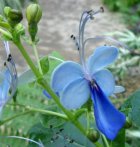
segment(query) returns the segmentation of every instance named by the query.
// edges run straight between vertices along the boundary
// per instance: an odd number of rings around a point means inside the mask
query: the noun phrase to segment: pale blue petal
[[[2,84],[2,99],[6,101],[8,100],[8,96],[10,87],[10,82],[11,78],[10,80],[11,76],[9,72],[9,70],[6,70],[5,73],[5,78]]]
[[[51,85],[52,89],[56,92],[61,92],[64,88],[66,86],[71,82],[84,76],[83,75],[83,74],[81,66],[77,63],[70,61],[66,61],[68,62],[65,62],[61,64],[54,70],[51,80]]]
[[[102,46],[97,48],[96,48],[93,54],[93,55],[90,56],[88,60],[88,64],[89,72],[92,74],[99,70],[100,70],[105,67],[114,62],[118,55],[118,49],[116,47],[110,46]]]
[[[114,78],[112,74],[109,70],[105,69],[101,70],[95,73],[92,77],[97,83],[100,87],[106,96],[111,96],[109,95],[113,94],[115,87],[115,82]]]
[[[3,106],[3,102],[2,91],[2,85],[0,85],[0,107]]]
[[[115,93],[120,93],[125,91],[125,88],[122,86],[115,86],[115,87],[114,93],[117,94]]]
[[[81,79],[78,79],[69,84],[67,87],[65,87],[64,91],[63,91],[61,96],[60,97],[61,102],[65,108],[70,109],[76,109],[81,107],[88,99],[90,95],[90,90],[89,86],[88,81],[84,80],[86,79],[79,78]]]
[[[119,131],[124,125],[126,121],[126,119],[125,115],[117,110],[105,95],[101,89],[96,82],[96,86],[92,87],[91,86],[92,99],[94,103],[94,112],[96,123],[96,124],[98,128],[108,139],[113,140],[114,140],[117,135]]]

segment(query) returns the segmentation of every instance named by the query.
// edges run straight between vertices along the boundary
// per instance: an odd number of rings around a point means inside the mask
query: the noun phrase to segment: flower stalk
[[[43,75],[43,73],[40,62],[37,49],[35,43],[33,41],[32,45],[34,52],[37,62],[40,74]]]

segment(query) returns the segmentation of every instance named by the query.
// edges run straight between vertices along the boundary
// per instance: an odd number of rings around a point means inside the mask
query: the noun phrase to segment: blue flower
[[[90,11],[84,12],[81,18],[79,29],[79,36],[77,44],[79,51],[81,64],[75,63],[77,62],[67,61],[59,65],[54,71],[51,80],[51,86],[54,91],[60,96],[60,100],[63,106],[68,109],[75,109],[79,108],[86,103],[89,98],[91,97],[94,107],[94,113],[97,127],[108,139],[113,140],[117,135],[119,130],[124,126],[126,120],[125,115],[117,110],[110,101],[108,97],[115,93],[122,91],[123,87],[119,86],[115,86],[115,82],[114,78],[112,74],[106,67],[115,61],[118,55],[118,48],[114,46],[101,46],[96,48],[93,54],[92,54],[85,63],[85,56],[84,52],[85,44],[88,39],[84,41],[84,31],[85,25],[88,20],[93,19],[93,15],[103,10],[100,10],[96,12]],[[94,38],[90,38],[94,41],[96,39],[109,39],[106,37],[98,37]]]
[[[17,87],[17,74],[15,64],[13,59],[10,53],[8,42],[4,42],[5,46],[5,48],[7,56],[7,60],[4,64],[4,68],[2,72],[0,74],[0,80],[1,78],[0,82],[1,80],[0,85],[0,110],[1,112],[4,106],[10,98],[12,98],[16,91]]]

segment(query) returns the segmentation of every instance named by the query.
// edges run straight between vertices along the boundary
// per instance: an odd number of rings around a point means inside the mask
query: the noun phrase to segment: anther
[[[104,8],[102,7],[100,7],[100,9],[96,11],[91,10],[87,12],[90,16],[90,19],[94,19],[94,17],[92,17],[96,14],[105,12],[104,11]]]
[[[7,66],[6,62],[4,62],[4,66]]]
[[[70,38],[73,38],[73,35],[71,35]]]
[[[104,8],[102,7],[100,7],[101,12],[104,12]]]
[[[77,38],[73,35],[71,35],[71,38],[74,40]]]
[[[79,45],[75,36],[73,35],[69,36],[72,38],[70,39],[73,39],[76,45],[78,51],[79,49]]]
[[[9,54],[7,60],[8,62],[11,61],[12,57],[11,54]]]

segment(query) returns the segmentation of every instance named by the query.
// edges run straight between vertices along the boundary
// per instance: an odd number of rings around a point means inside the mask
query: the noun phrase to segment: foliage
[[[116,63],[111,66],[111,68],[118,77],[122,79],[124,76],[128,74],[129,71],[131,75],[135,74],[136,73],[131,73],[131,70],[128,69],[138,67],[140,66],[140,36],[136,35],[131,31],[130,30],[126,30],[123,32],[118,32],[120,31],[109,33],[109,35],[113,36],[123,43],[123,44],[127,45],[125,49],[124,48],[120,48],[120,52],[119,57]]]
[[[122,106],[121,109],[128,117],[132,119],[133,127],[134,128],[129,129],[126,133],[128,134],[126,134],[128,137],[128,144],[130,144],[130,145],[135,147],[139,144],[138,139],[139,139],[139,135],[137,134],[139,134],[140,118],[138,117],[140,113],[140,90],[138,90],[131,95],[129,97],[126,101]]]
[[[122,13],[123,13],[124,19],[129,28],[131,29],[136,33],[140,32],[140,4],[139,0],[115,0],[117,1],[113,0],[115,1],[109,0],[103,0],[104,4],[107,5],[108,8],[112,11],[118,11]]]
[[[137,4],[139,4],[139,0],[129,0],[125,1],[119,0],[115,1],[109,0],[103,0],[104,3],[108,6],[110,10],[115,11],[122,10],[120,11],[125,11],[127,8]]]

